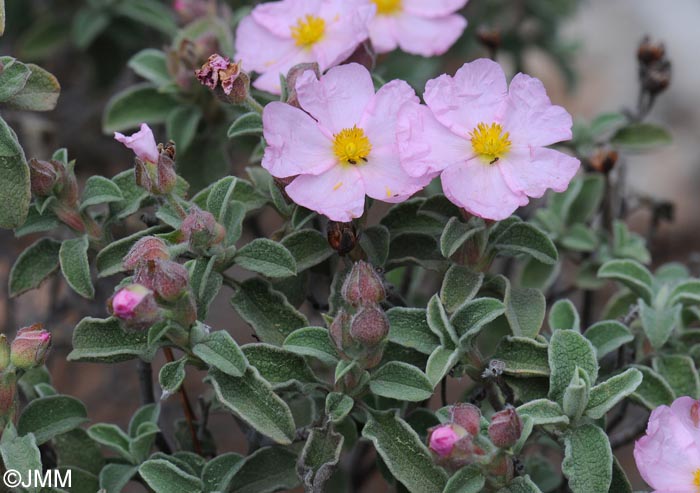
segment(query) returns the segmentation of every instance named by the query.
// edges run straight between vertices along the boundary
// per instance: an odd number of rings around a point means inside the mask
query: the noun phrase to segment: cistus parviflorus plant
[[[648,431],[634,450],[641,474],[656,491],[695,493],[700,485],[700,376],[700,281],[678,262],[655,267],[644,236],[630,230],[625,220],[631,207],[649,207],[652,231],[674,214],[671,203],[630,192],[624,173],[634,154],[670,142],[669,132],[647,120],[656,99],[670,85],[670,63],[663,46],[645,38],[638,48],[639,94],[636,106],[575,123],[567,110],[551,103],[543,82],[524,74],[524,47],[541,46],[571,78],[571,54],[557,36],[558,24],[577,3],[522,0],[520,12],[499,18],[483,0],[455,0],[290,0],[263,2],[108,0],[76,2],[70,40],[81,50],[134,22],[161,41],[134,54],[127,64],[143,81],[116,94],[104,109],[103,130],[133,152],[133,160],[114,176],[76,176],[80,166],[66,149],[27,160],[16,133],[0,119],[0,226],[36,240],[17,257],[9,276],[9,296],[17,297],[57,275],[70,287],[69,303],[97,299],[101,309],[68,328],[51,319],[0,337],[0,453],[5,470],[71,470],[73,482],[69,489],[17,485],[16,491],[200,493],[298,491],[408,491],[416,493],[632,493],[632,485],[612,452],[640,436],[653,409]],[[53,385],[46,365],[53,332],[73,331],[68,362],[90,362],[98,372],[115,363],[131,362],[142,389],[127,429],[90,420],[85,404]],[[39,66],[1,57],[0,111],[52,110],[60,85]],[[210,315],[215,298],[230,299],[231,326],[213,326]],[[181,405],[182,420],[164,424],[160,407]],[[227,414],[241,433],[211,425],[213,414]],[[39,53],[40,29],[36,27],[23,40]],[[450,72],[441,74],[441,57],[453,47]],[[498,62],[510,57],[520,74],[507,73]],[[195,397],[191,384],[204,373],[204,391]],[[257,342],[243,344],[237,337],[251,329]],[[526,20],[540,30],[520,30]]]

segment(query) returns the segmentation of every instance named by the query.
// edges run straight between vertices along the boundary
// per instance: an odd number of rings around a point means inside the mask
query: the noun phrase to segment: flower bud
[[[188,242],[191,250],[195,252],[206,252],[210,247],[223,241],[225,235],[225,231],[221,225],[217,223],[213,215],[209,212],[194,206],[189,210],[187,217],[183,221],[181,225],[181,230],[184,240]]]
[[[140,263],[157,260],[170,260],[170,255],[166,243],[161,239],[154,236],[148,236],[140,239],[133,245],[123,260],[123,267],[127,270],[135,270]]]
[[[452,452],[456,443],[460,440],[461,436],[457,433],[455,425],[449,424],[445,424],[436,427],[431,430],[428,440],[430,449],[441,457],[448,457]]]
[[[352,317],[342,309],[340,309],[330,326],[329,331],[331,337],[337,349],[342,353],[344,353],[344,349],[348,347],[351,343],[350,335],[350,324]]]
[[[183,23],[188,24],[198,18],[216,14],[216,0],[173,0],[173,8]]]
[[[380,343],[385,339],[389,332],[389,321],[385,313],[376,305],[362,306],[357,313],[352,318],[349,330],[350,335],[354,341],[368,348],[372,348]]]
[[[287,93],[287,103],[295,107],[300,108],[300,106],[296,89],[296,84],[298,77],[307,71],[311,70],[315,73],[317,80],[321,77],[319,66],[316,62],[311,63],[303,63],[293,66],[286,75]]]
[[[171,142],[165,146],[159,145],[157,157],[155,161],[144,160],[139,157],[135,158],[135,183],[150,193],[156,195],[166,195],[174,189],[177,183],[177,177],[174,160],[175,154],[175,145]]]
[[[33,194],[39,197],[46,197],[51,195],[60,178],[60,168],[57,168],[61,165],[53,161],[44,161],[33,158],[28,162],[30,170],[31,186],[31,190]]]
[[[642,79],[643,88],[651,94],[656,95],[666,90],[669,86],[671,82],[671,62],[667,60],[663,60],[649,66],[648,70],[646,70]]]
[[[108,302],[108,309],[112,315],[122,320],[129,326],[135,328],[145,328],[157,322],[161,317],[161,310],[155,300],[153,291],[139,284],[131,284],[117,291]]]
[[[342,297],[349,303],[354,306],[365,304],[369,304],[378,303],[385,299],[385,292],[382,280],[370,264],[361,260],[354,264],[350,272],[345,280],[341,289]]]
[[[234,62],[230,62],[229,59],[218,54],[212,54],[200,69],[195,72],[197,79],[204,85],[213,91],[217,98],[224,102],[234,104],[241,104],[247,99],[249,92],[250,80],[249,75],[242,71],[240,63]]]
[[[617,151],[608,149],[608,150],[602,149],[590,158],[590,166],[597,172],[607,175],[615,166],[619,157]]]
[[[21,328],[18,332],[11,346],[11,362],[15,367],[23,369],[29,369],[43,365],[51,343],[51,334],[47,331],[43,329],[43,324],[38,323],[28,327]]]
[[[494,445],[500,448],[508,448],[512,446],[517,442],[521,435],[523,427],[523,423],[516,410],[512,406],[508,406],[503,410],[498,412],[493,415],[488,430],[489,436]]]
[[[11,359],[10,355],[11,353],[10,345],[5,335],[0,333],[0,371],[3,371],[9,366]]]
[[[665,47],[663,43],[656,43],[652,42],[649,36],[645,36],[642,40],[638,48],[637,57],[640,63],[645,65],[662,60],[665,56]]]
[[[467,403],[459,403],[452,406],[451,410],[452,416],[452,422],[462,427],[472,435],[474,436],[479,435],[481,419],[481,411],[477,406]]]
[[[329,245],[342,256],[347,254],[354,249],[357,241],[357,232],[353,222],[345,223],[330,221],[329,220],[327,230],[327,237]]]
[[[153,290],[163,299],[167,301],[173,301],[180,297],[188,288],[189,284],[189,272],[184,266],[176,262],[168,260],[155,260],[155,271]]]
[[[7,371],[0,374],[0,429],[7,423],[12,420],[16,411],[17,404],[16,397],[16,375],[14,371]]]

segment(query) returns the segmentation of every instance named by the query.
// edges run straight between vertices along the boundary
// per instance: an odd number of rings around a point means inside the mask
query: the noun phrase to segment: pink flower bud
[[[377,303],[385,299],[385,292],[382,280],[370,264],[364,261],[359,261],[354,264],[343,285],[341,291],[343,298],[349,303],[354,306],[365,304]]]
[[[126,136],[116,131],[113,138],[123,144],[134,152],[139,159],[145,162],[157,163],[159,156],[158,148],[152,131],[146,123],[142,123],[139,131],[130,136]]]
[[[11,346],[11,362],[16,368],[29,369],[43,365],[51,343],[51,334],[47,331],[43,329],[43,324],[38,323],[28,327],[21,328],[18,332]]]
[[[0,371],[4,371],[9,365],[11,360],[11,351],[10,346],[5,335],[1,333],[0,338]]]
[[[508,448],[512,446],[517,442],[521,435],[523,427],[522,419],[518,415],[514,407],[509,406],[505,409],[496,413],[492,417],[488,430],[489,436],[494,445],[500,448]]]
[[[30,170],[31,188],[32,193],[39,197],[46,197],[51,195],[61,176],[61,164],[54,161],[43,161],[32,158],[28,162]]]
[[[151,325],[156,322],[161,318],[161,311],[155,300],[153,291],[139,284],[131,284],[118,291],[108,302],[108,307],[112,315],[126,322],[128,326],[136,328],[144,328]]]
[[[225,232],[222,226],[217,223],[215,218],[210,212],[201,210],[199,207],[193,206],[184,220],[181,225],[181,230],[184,240],[188,242],[192,251],[199,252],[207,251],[213,245],[220,243],[225,236]]]
[[[353,340],[365,347],[372,348],[384,340],[389,332],[389,322],[385,313],[376,305],[368,305],[360,308],[358,312],[354,315],[351,322],[349,331]]]
[[[184,266],[176,262],[168,260],[156,260],[154,271],[155,273],[153,289],[161,298],[167,301],[174,301],[180,297],[188,288],[189,284],[189,272]]]
[[[152,236],[148,236],[140,239],[133,245],[123,260],[123,267],[127,270],[134,270],[137,266],[143,262],[158,260],[169,260],[170,256],[167,245],[162,239]]]
[[[450,455],[455,445],[460,439],[459,435],[455,431],[451,424],[445,424],[432,429],[429,438],[429,448],[437,454],[438,456],[443,457]]]
[[[480,430],[481,412],[477,406],[467,403],[459,403],[452,406],[451,410],[452,412],[452,421],[465,429],[473,436],[478,435]]]
[[[219,99],[225,102],[233,104],[240,104],[244,102],[248,96],[249,90],[250,80],[248,75],[240,69],[240,64],[236,62],[230,62],[229,59],[217,54],[212,54],[201,68],[195,71],[195,75],[200,82],[207,87],[212,90]]]
[[[135,166],[134,171],[136,184],[150,193],[156,195],[166,195],[172,191],[177,184],[177,177],[174,160],[175,154],[175,149],[174,144],[170,143],[165,146],[158,146],[161,150],[156,162],[144,161],[137,157],[135,160]]]

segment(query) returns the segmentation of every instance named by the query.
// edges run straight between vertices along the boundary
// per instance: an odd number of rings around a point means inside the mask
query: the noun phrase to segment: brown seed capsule
[[[330,221],[329,220],[327,230],[327,238],[330,246],[339,253],[339,255],[344,256],[354,249],[357,241],[357,232],[353,223],[345,223]]]
[[[662,60],[665,56],[665,47],[663,43],[653,43],[649,36],[645,36],[640,43],[637,53],[637,58],[641,64],[650,64]]]

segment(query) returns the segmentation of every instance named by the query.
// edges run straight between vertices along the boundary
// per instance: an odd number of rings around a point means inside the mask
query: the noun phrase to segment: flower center
[[[401,9],[401,0],[373,0],[377,7],[377,14],[382,15],[388,15],[396,13]]]
[[[697,487],[699,492],[700,490],[700,469],[696,469],[693,475],[693,486]]]
[[[363,129],[359,128],[356,125],[351,128],[347,128],[334,135],[333,149],[334,153],[341,163],[356,165],[361,161],[366,162],[369,154],[372,148],[371,144]]]
[[[309,14],[305,15],[307,16],[298,19],[296,25],[291,27],[291,33],[296,42],[296,46],[301,46],[307,48],[318,42],[325,32],[325,22],[322,18]]]
[[[492,164],[507,154],[510,149],[511,145],[508,132],[504,133],[501,125],[496,123],[489,124],[479,123],[475,129],[470,134],[472,146],[474,152]]]

